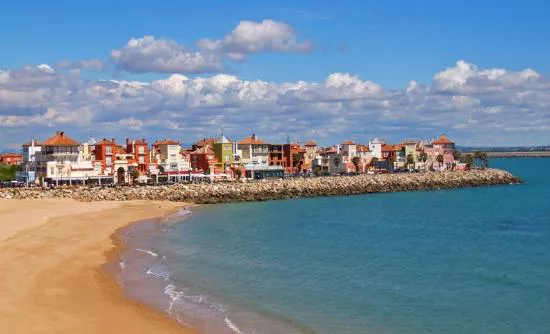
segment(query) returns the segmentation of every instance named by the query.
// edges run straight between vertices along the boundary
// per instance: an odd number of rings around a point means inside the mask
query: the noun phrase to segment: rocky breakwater
[[[39,198],[70,198],[82,201],[96,201],[111,200],[115,201],[134,200],[162,200],[188,202],[199,204],[244,201],[257,201],[303,197],[346,195],[370,193],[441,189],[450,188],[457,188],[519,183],[520,179],[505,171],[494,169],[486,169],[463,172],[396,174],[295,178],[279,180],[269,180],[249,182],[239,182],[204,184],[189,184],[157,185],[134,187],[89,187],[48,189],[32,188],[0,189],[0,198],[14,198],[18,199]]]

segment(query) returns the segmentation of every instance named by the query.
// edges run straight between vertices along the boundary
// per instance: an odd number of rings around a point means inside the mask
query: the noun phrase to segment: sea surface
[[[375,194],[205,206],[183,211],[171,218],[172,224],[152,222],[134,225],[123,233],[129,246],[120,263],[120,280],[129,296],[163,310],[181,322],[208,334],[245,333],[550,333],[550,159],[535,158],[491,159],[491,166],[507,170],[523,178],[525,184],[451,190]]]

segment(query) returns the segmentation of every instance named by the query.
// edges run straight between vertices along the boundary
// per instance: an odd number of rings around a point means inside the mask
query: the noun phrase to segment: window
[[[140,154],[144,154],[144,147],[142,146],[141,145],[138,149],[138,153]]]
[[[110,157],[106,157],[106,165],[109,166],[112,164],[112,158]]]
[[[106,146],[106,154],[112,154],[112,147],[110,146]]]
[[[140,156],[138,160],[140,164],[144,164],[145,162],[145,160],[143,156]]]

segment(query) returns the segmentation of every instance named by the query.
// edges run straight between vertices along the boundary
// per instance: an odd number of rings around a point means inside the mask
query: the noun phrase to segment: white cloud
[[[132,72],[189,73],[195,74],[200,73],[214,73],[221,72],[224,68],[224,60],[243,61],[249,54],[271,52],[303,52],[310,51],[314,45],[310,42],[300,42],[293,28],[285,23],[272,20],[264,20],[260,22],[241,21],[233,31],[220,40],[203,39],[196,42],[197,51],[168,39],[149,36],[131,39],[123,48],[111,51],[111,59],[119,70]]]
[[[313,43],[309,41],[299,42],[297,35],[293,28],[287,24],[269,19],[260,22],[246,21],[241,21],[233,31],[221,40],[212,40],[206,39],[200,40],[197,44],[200,49],[214,51],[220,51],[224,53],[232,60],[244,60],[248,54],[267,52],[304,52],[311,51],[313,47]]]
[[[133,72],[191,73],[217,72],[222,70],[221,58],[217,55],[213,53],[204,53],[192,51],[173,41],[165,39],[157,39],[153,36],[145,36],[142,38],[131,39],[121,50],[113,50],[111,53],[111,58],[115,63],[118,69]]]
[[[110,136],[114,133],[140,132],[140,136],[172,136],[188,141],[219,132],[221,128],[236,138],[252,132],[258,132],[277,141],[284,141],[287,135],[298,137],[312,135],[337,141],[350,136],[364,140],[375,134],[392,138],[429,136],[444,131],[463,143],[498,144],[514,142],[521,144],[527,141],[550,141],[550,78],[531,70],[513,71],[501,69],[480,69],[466,62],[458,62],[457,66],[435,74],[433,83],[425,86],[413,81],[401,90],[387,90],[376,83],[348,73],[333,73],[320,82],[304,81],[277,83],[261,80],[243,80],[233,75],[222,74],[206,77],[189,77],[176,73],[163,79],[149,82],[114,80],[86,80],[78,75],[52,71],[44,66],[26,66],[20,69],[0,72],[0,127],[18,128],[24,141],[31,132],[44,136],[51,132],[51,127],[61,127],[77,133],[100,132],[96,135]],[[7,142],[5,132],[0,130],[0,142]]]

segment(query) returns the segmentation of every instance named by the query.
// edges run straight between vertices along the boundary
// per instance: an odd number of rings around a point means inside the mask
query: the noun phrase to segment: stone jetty
[[[459,172],[437,172],[402,174],[388,174],[348,176],[335,176],[300,178],[290,178],[279,180],[270,180],[242,182],[183,184],[139,186],[56,188],[52,189],[32,188],[14,188],[0,189],[0,198],[28,199],[49,198],[69,198],[81,201],[101,201],[110,200],[114,201],[137,200],[162,200],[188,202],[200,204],[245,201],[260,201],[293,198],[346,195],[387,192],[430,190],[484,186],[519,183],[520,179],[506,171],[493,169]]]

